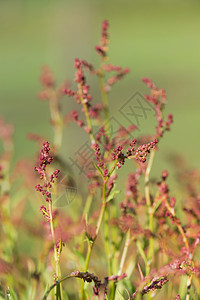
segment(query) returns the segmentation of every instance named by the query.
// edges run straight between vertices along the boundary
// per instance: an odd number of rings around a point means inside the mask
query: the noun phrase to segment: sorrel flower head
[[[172,114],[169,114],[167,118],[167,121],[164,120],[162,113],[163,108],[164,108],[166,101],[166,93],[164,89],[160,89],[148,78],[143,78],[142,80],[151,90],[151,95],[146,95],[145,98],[146,100],[154,105],[157,122],[156,129],[156,135],[155,135],[158,139],[162,137],[165,131],[169,131],[170,129],[170,127],[173,122],[173,118]]]
[[[108,49],[109,37],[108,31],[109,25],[108,21],[106,20],[104,20],[102,24],[101,39],[100,44],[96,46],[95,45],[95,49],[99,55],[103,57],[103,58],[106,57]]]
[[[47,169],[47,165],[50,165],[53,160],[53,158],[50,154],[50,149],[49,144],[48,142],[44,142],[41,150],[40,151],[40,156],[39,167],[35,167],[35,171],[40,175],[40,179],[43,180],[43,185],[38,184],[38,185],[35,186],[35,189],[41,193],[42,195],[46,197],[46,201],[48,202],[52,202],[52,198],[51,191],[52,185],[54,182],[55,178],[58,178],[58,173],[59,175],[60,170],[56,169],[50,176],[48,176]],[[48,218],[48,213],[47,209],[43,206],[42,205],[40,209],[45,217]]]
[[[49,144],[50,143],[47,142],[43,143],[43,147],[40,151],[40,158],[39,167],[35,167],[35,171],[37,171],[40,175],[40,179],[43,179],[45,175],[46,167],[46,166],[52,162],[53,158],[52,156],[51,158],[49,151],[50,153],[50,149]]]

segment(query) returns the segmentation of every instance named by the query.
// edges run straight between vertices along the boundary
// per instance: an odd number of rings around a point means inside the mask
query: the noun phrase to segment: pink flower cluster
[[[105,88],[104,88],[106,92],[109,92],[111,88],[111,86],[115,84],[117,82],[123,79],[124,76],[130,72],[130,69],[128,68],[124,68],[124,69],[120,67],[116,67],[118,68],[120,68],[118,72],[117,70],[117,74],[107,79],[105,86]],[[115,72],[116,70],[116,69],[115,67]]]
[[[43,179],[45,175],[46,166],[52,162],[53,158],[52,156],[51,158],[49,151],[50,153],[50,149],[49,144],[50,143],[47,142],[43,143],[43,147],[40,151],[40,156],[39,167],[35,167],[35,171],[40,175],[40,179]]]
[[[67,95],[71,97],[73,96],[79,105],[82,101],[83,100],[85,104],[86,104],[86,102],[89,107],[89,103],[92,99],[91,95],[89,93],[89,86],[90,85],[86,84],[85,77],[83,71],[83,67],[88,68],[89,68],[92,72],[93,68],[90,64],[83,60],[79,60],[77,57],[74,62],[74,66],[76,70],[75,74],[75,78],[74,81],[78,83],[79,88],[77,92],[73,91],[70,89],[64,89],[63,92]]]
[[[39,167],[35,167],[35,171],[40,175],[40,179],[45,181],[44,182],[43,185],[38,184],[38,185],[35,186],[35,189],[41,193],[42,193],[43,196],[46,196],[46,200],[47,202],[51,202],[51,194],[50,190],[52,187],[53,182],[54,184],[54,179],[57,178],[60,171],[57,168],[50,176],[48,181],[46,171],[47,164],[48,165],[52,162],[53,158],[54,157],[50,156],[50,149],[49,144],[50,143],[46,142],[44,144],[43,142],[43,147],[40,152],[40,158]]]
[[[76,70],[75,73],[75,77],[74,81],[77,83],[78,87],[77,92],[70,89],[63,89],[63,93],[70,97],[74,97],[77,103],[82,105],[82,110],[85,114],[87,121],[85,125],[82,121],[78,121],[77,116],[73,115],[72,118],[78,125],[78,126],[83,127],[86,132],[90,134],[92,131],[90,124],[89,118],[95,118],[101,123],[100,112],[107,109],[105,104],[91,104],[92,97],[90,93],[90,86],[86,82],[86,78],[84,72],[85,69],[94,75],[97,75],[102,83],[102,92],[106,93],[110,91],[112,85],[117,82],[121,80],[125,75],[129,73],[129,69],[116,66],[110,63],[106,65],[104,58],[106,57],[108,49],[108,38],[109,36],[107,31],[109,26],[107,21],[105,20],[102,25],[102,29],[100,45],[95,48],[97,52],[101,55],[103,59],[103,63],[99,69],[94,69],[93,65],[84,60],[76,58],[75,61],[74,66]],[[106,73],[115,72],[117,73],[107,79]]]
[[[125,161],[126,156],[122,153],[123,147],[121,146],[119,146],[115,149],[113,149],[112,158],[112,159],[117,161],[117,169],[121,168],[122,164],[123,166]]]
[[[104,164],[100,150],[100,148],[98,144],[96,143],[91,147],[94,149],[95,153],[94,152],[97,162],[98,162],[97,165],[98,167],[103,168],[104,166]]]
[[[108,49],[109,37],[108,31],[109,25],[108,21],[106,20],[104,20],[102,24],[101,38],[100,45],[95,46],[95,50],[96,50],[98,54],[104,58],[107,54]]]
[[[166,184],[166,180],[168,176],[168,173],[165,169],[162,173],[162,181],[158,182],[158,185],[157,183],[160,192],[159,197],[159,199],[161,199],[166,209],[165,209],[164,213],[164,217],[168,217],[171,219],[172,223],[181,224],[180,219],[176,217],[174,210],[174,208],[176,201],[175,197],[171,197],[170,199],[169,192],[169,188],[167,182]]]
[[[83,121],[78,119],[79,117],[78,112],[74,110],[72,111],[71,112],[71,116],[73,120],[79,127],[83,127],[84,126],[84,122]]]
[[[157,139],[153,139],[155,140],[149,143],[141,145],[136,149],[134,147],[136,143],[136,142],[135,138],[130,144],[130,148],[128,148],[127,153],[127,158],[132,158],[134,156],[135,159],[143,163],[146,162],[146,158],[148,154],[149,154],[151,149],[155,148],[155,147],[158,142],[159,141]]]
[[[170,129],[170,127],[173,122],[173,118],[172,114],[168,114],[166,122],[163,118],[162,111],[165,105],[166,101],[166,93],[164,89],[158,89],[154,83],[148,78],[143,78],[142,80],[152,91],[151,90],[151,95],[146,95],[145,98],[146,100],[154,105],[155,109],[156,117],[157,121],[156,132],[156,136],[158,139],[162,137],[165,131],[169,131]]]

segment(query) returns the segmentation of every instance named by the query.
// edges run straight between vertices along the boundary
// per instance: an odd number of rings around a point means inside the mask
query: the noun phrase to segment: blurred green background
[[[175,152],[183,154],[192,166],[200,166],[199,154],[200,138],[200,102],[199,98],[200,62],[200,1],[185,0],[130,1],[126,0],[76,1],[46,1],[28,0],[24,1],[0,0],[0,99],[1,107],[0,114],[4,116],[7,122],[14,124],[15,128],[15,160],[25,156],[32,156],[37,149],[36,145],[27,139],[27,133],[32,132],[51,137],[51,129],[49,125],[49,118],[48,103],[37,100],[37,95],[41,88],[38,78],[43,65],[49,65],[56,77],[59,84],[66,79],[73,80],[74,73],[73,62],[75,57],[83,58],[98,65],[100,59],[94,50],[94,46],[98,44],[100,37],[101,23],[104,19],[108,19],[110,24],[110,62],[131,69],[131,73],[121,82],[114,87],[109,96],[112,115],[117,117],[118,110],[135,91],[144,94],[149,92],[145,85],[141,82],[141,77],[149,77],[160,87],[165,89],[168,96],[167,113],[172,112],[174,116],[174,122],[171,133],[167,133],[161,145],[163,154],[158,154],[161,170],[165,165],[164,160],[168,153]],[[85,139],[84,133],[75,125],[71,125],[65,131],[65,141],[62,150],[64,156],[67,160]],[[64,113],[69,113],[74,105],[73,100],[65,98],[62,100]],[[152,117],[141,123],[140,133],[151,127]],[[93,94],[99,101],[96,91],[97,84],[94,80]],[[74,133],[80,134],[79,138],[73,139]]]

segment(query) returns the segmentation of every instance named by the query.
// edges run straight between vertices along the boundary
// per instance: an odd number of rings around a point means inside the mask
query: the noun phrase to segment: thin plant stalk
[[[109,210],[108,205],[105,209],[104,227],[104,235],[105,247],[108,263],[108,275],[111,276],[112,274],[112,270],[111,253],[110,249],[111,247],[110,243],[109,226]]]
[[[53,200],[49,201],[49,220],[51,233],[52,239],[54,250],[54,258],[55,264],[56,280],[59,280],[61,276],[60,263],[59,258],[57,252],[56,242],[54,229],[53,218],[53,212],[52,201]],[[59,294],[60,294],[62,298],[62,287],[59,285],[57,285],[56,288],[56,295]],[[45,173],[44,172],[44,178],[46,182],[47,180],[47,178]]]
[[[109,122],[110,116],[109,112],[108,97],[107,92],[105,90],[105,82],[104,78],[105,78],[104,72],[102,67],[101,70],[99,77],[100,89],[102,98],[102,102],[104,106],[105,122],[106,120],[105,129],[107,134],[109,135],[110,131],[110,126]]]
[[[45,293],[42,299],[42,300],[46,300],[47,298],[47,297],[53,288],[57,286],[58,285],[59,285],[64,281],[70,278],[76,277],[74,276],[76,275],[72,276],[74,275],[68,275],[59,280],[48,289]]]
[[[154,230],[153,219],[153,209],[151,204],[150,193],[150,182],[149,184],[150,177],[150,173],[152,168],[153,162],[155,155],[155,151],[156,150],[152,149],[148,163],[145,173],[145,196],[147,205],[148,213],[148,227],[152,234]],[[154,250],[154,243],[153,238],[154,237],[150,236],[149,241],[149,248],[147,256],[148,261],[146,271],[146,276],[148,276],[150,271],[150,266],[152,262]]]
[[[122,273],[125,262],[127,255],[129,246],[131,242],[130,231],[129,229],[126,234],[126,238],[125,243],[122,254],[121,259],[119,266],[118,274],[116,275],[120,276]],[[114,300],[115,298],[116,289],[117,285],[118,284],[114,283],[114,288],[110,297],[110,300]]]
[[[89,135],[91,142],[92,146],[95,142],[95,139],[93,134],[92,125],[89,114],[88,108],[86,103],[85,102],[83,97],[82,96],[83,95],[81,86],[79,83],[79,94],[81,97],[80,96],[80,100],[84,110],[86,120],[88,128],[89,128]]]
[[[102,200],[101,209],[97,224],[95,234],[94,240],[91,243],[91,240],[88,244],[88,246],[86,258],[84,272],[87,272],[91,256],[92,251],[94,244],[99,232],[103,219],[105,211],[106,205],[106,183],[108,182],[104,181],[103,185]],[[84,300],[85,298],[84,286],[84,282],[83,280],[81,287],[81,293],[80,291],[81,296],[81,300]]]
[[[53,203],[49,202],[49,213],[50,223],[50,227],[52,238],[53,243],[54,247],[54,257],[56,269],[56,280],[58,279],[60,274],[59,267],[59,262],[57,254],[56,243],[55,238],[54,227],[53,223],[52,208],[52,204]]]
[[[181,225],[182,224],[176,223],[176,225],[182,237],[186,250],[187,250],[190,261],[192,261],[192,257],[190,257],[190,252],[189,254],[190,250],[188,240],[185,234],[184,230]],[[190,289],[192,280],[192,276],[191,275],[187,275],[187,284],[186,282],[187,287],[187,291],[186,300],[189,300],[190,298]],[[173,216],[175,216],[175,213],[174,208],[170,207],[169,203],[165,200],[165,205],[168,210],[172,215]]]
[[[130,234],[130,230],[128,230],[126,234],[126,239],[122,255],[119,268],[118,275],[119,276],[120,276],[123,270],[123,269],[125,262],[128,250],[131,240]]]
[[[99,76],[100,91],[101,91],[102,102],[104,106],[104,118],[106,123],[105,124],[105,130],[107,135],[110,136],[110,124],[109,120],[110,120],[109,108],[108,99],[108,95],[106,91],[105,90],[105,73],[102,66],[103,66],[104,62],[104,57],[102,60],[101,70]],[[104,229],[104,236],[105,248],[107,257],[108,269],[108,275],[111,276],[113,272],[112,267],[112,259],[110,249],[111,247],[109,229],[109,211],[107,206],[105,209]],[[112,281],[110,284],[110,288],[111,290],[114,283]]]

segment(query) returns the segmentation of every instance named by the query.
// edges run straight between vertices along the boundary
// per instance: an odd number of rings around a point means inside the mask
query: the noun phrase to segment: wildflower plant
[[[149,137],[142,136],[137,140],[132,138],[137,128],[134,122],[127,128],[120,126],[114,136],[111,133],[110,114],[108,98],[113,86],[129,73],[129,69],[114,65],[108,60],[109,40],[109,21],[103,21],[100,43],[94,48],[100,58],[100,66],[97,68],[85,60],[76,58],[74,62],[75,73],[74,80],[76,88],[72,89],[67,82],[57,88],[51,71],[45,66],[40,79],[44,90],[39,94],[40,100],[48,100],[54,136],[52,142],[30,133],[29,138],[38,142],[41,146],[39,161],[34,168],[38,177],[34,179],[36,191],[40,194],[40,207],[43,232],[44,245],[38,258],[38,263],[32,263],[21,271],[21,282],[17,284],[9,279],[8,273],[12,272],[10,263],[21,258],[11,251],[9,257],[1,256],[0,265],[4,270],[1,278],[2,294],[20,299],[43,299],[130,299],[191,299],[198,299],[200,269],[197,251],[200,239],[199,214],[200,203],[198,187],[184,174],[179,175],[187,185],[187,194],[192,204],[184,205],[181,215],[177,210],[178,205],[175,197],[171,195],[168,180],[168,171],[164,170],[157,178],[156,182],[151,180],[151,171],[156,153],[159,149],[160,141],[171,128],[173,121],[172,113],[165,117],[164,111],[166,104],[166,92],[158,87],[148,78],[142,79],[150,90],[150,94],[145,96],[146,101],[154,107],[156,122],[155,132]],[[63,140],[63,128],[70,120],[88,135],[92,157],[92,168],[87,169],[88,197],[84,199],[60,150]],[[4,189],[5,182],[9,180],[9,157],[3,155],[3,159],[0,168],[1,194],[1,218],[5,239],[13,250],[17,237],[10,212],[5,211],[4,204],[12,201],[7,196],[11,192]],[[83,206],[71,215],[66,210],[55,207],[55,201],[59,194],[60,175],[65,181],[66,188],[77,188],[77,197],[82,200]],[[124,198],[119,202],[118,171],[128,165],[133,167],[126,181]],[[87,80],[87,71],[98,80],[102,99],[101,103],[93,103],[90,86]],[[73,98],[81,109],[72,111],[66,116],[62,115],[61,98],[65,101],[71,101],[67,98]],[[9,127],[0,121],[0,132],[3,142],[8,143],[11,150]],[[24,271],[33,279],[28,283],[25,278]],[[198,172],[190,174],[196,179],[200,177]],[[15,238],[9,236],[8,224]],[[96,133],[95,124],[100,124],[100,129]],[[66,283],[73,282],[71,287]]]

